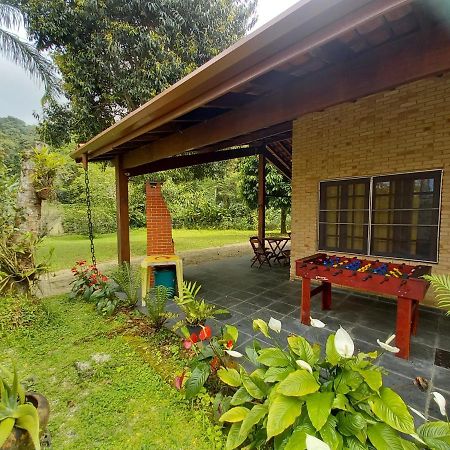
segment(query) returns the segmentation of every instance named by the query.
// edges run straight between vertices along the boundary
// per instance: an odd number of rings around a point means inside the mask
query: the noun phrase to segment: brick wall
[[[174,254],[174,247],[172,237],[172,222],[170,214],[161,191],[162,183],[148,183],[146,186],[146,211],[147,233],[147,255],[163,254],[168,255]]]
[[[442,206],[439,257],[439,264],[433,265],[433,273],[450,273],[450,176],[447,172],[450,167],[450,73],[440,77],[435,77],[414,82],[396,89],[373,95],[351,103],[347,103],[301,117],[294,122],[293,135],[292,260],[317,252],[318,189],[320,180],[345,177],[363,176],[429,169],[444,169],[442,185]],[[433,303],[434,297],[430,289],[426,302]],[[294,277],[294,266],[290,274]]]

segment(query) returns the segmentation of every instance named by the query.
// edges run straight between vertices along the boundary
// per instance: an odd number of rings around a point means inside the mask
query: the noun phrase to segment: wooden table
[[[265,240],[268,244],[272,253],[271,258],[275,259],[281,265],[280,261],[285,260],[286,256],[284,252],[286,246],[290,241],[290,237],[266,237]]]
[[[331,290],[332,284],[349,287],[368,292],[393,296],[397,297],[396,340],[396,346],[401,350],[395,355],[408,360],[410,352],[410,334],[416,334],[419,315],[419,302],[423,300],[429,286],[428,282],[421,278],[422,275],[431,273],[431,267],[422,265],[414,266],[403,264],[388,264],[390,270],[395,268],[400,271],[402,275],[398,277],[346,269],[344,263],[331,266],[322,264],[330,257],[322,252],[296,261],[296,275],[302,277],[301,320],[303,324],[310,325],[310,311],[311,297],[322,291],[322,310],[331,310],[332,299]],[[374,269],[384,263],[375,261],[361,260],[363,266],[369,263]],[[320,285],[311,290],[311,280],[319,281]],[[358,258],[347,257],[347,261],[352,262]]]

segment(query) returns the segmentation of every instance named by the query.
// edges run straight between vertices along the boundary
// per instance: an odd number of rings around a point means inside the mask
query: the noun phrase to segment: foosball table
[[[409,359],[411,334],[416,334],[419,312],[418,303],[423,300],[430,284],[422,278],[423,275],[431,273],[431,266],[398,264],[340,256],[318,253],[296,261],[296,275],[302,277],[301,321],[303,324],[310,325],[310,313],[311,297],[322,291],[322,309],[327,310],[331,309],[331,285],[344,286],[377,294],[397,297],[396,340],[396,345],[400,350],[396,355],[405,359]],[[319,281],[320,285],[311,290],[311,280]]]

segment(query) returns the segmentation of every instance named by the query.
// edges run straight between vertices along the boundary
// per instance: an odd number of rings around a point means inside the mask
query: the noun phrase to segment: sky
[[[17,117],[30,124],[36,123],[37,121],[32,112],[41,113],[41,100],[43,93],[42,88],[37,81],[33,80],[20,68],[1,56],[0,59],[0,117],[11,116]],[[258,20],[255,29],[261,26],[296,3],[299,0],[259,0],[258,9]],[[25,37],[25,31],[22,29],[16,31],[21,36]]]

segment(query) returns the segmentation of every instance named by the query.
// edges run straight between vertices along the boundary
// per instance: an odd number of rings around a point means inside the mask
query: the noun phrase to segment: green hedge
[[[86,205],[75,204],[73,205],[63,205],[63,227],[65,233],[88,235],[88,223]],[[94,230],[95,234],[111,233],[116,231],[116,210],[107,206],[93,206],[91,210]]]

